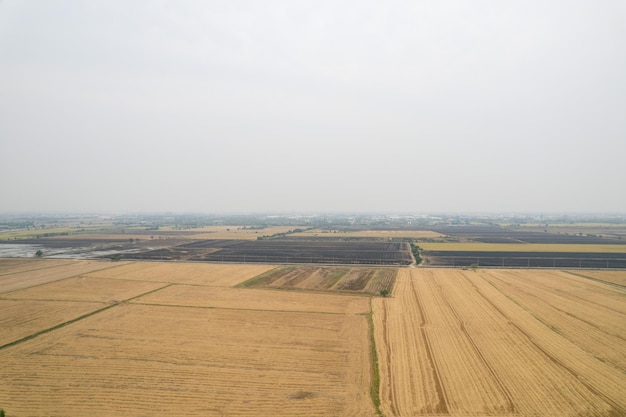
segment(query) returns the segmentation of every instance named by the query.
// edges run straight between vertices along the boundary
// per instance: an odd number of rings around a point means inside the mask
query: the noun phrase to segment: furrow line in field
[[[0,276],[10,275],[13,274],[29,272],[41,270],[45,269],[49,269],[53,268],[66,266],[73,261],[68,260],[64,262],[53,265],[43,266],[37,268],[33,268],[20,270],[15,271],[15,270],[7,272],[1,273],[0,272]],[[43,261],[44,263],[47,261]]]
[[[599,286],[592,282],[584,279],[580,280],[574,276],[565,275],[562,271],[539,271],[535,274],[524,275],[524,270],[517,270],[515,271],[509,271],[507,276],[512,279],[527,286],[531,284],[534,291],[541,291],[552,296],[566,300],[570,300],[577,303],[578,307],[587,305],[614,313],[618,314],[626,319],[626,310],[623,309],[624,303],[622,294],[616,294],[615,291],[598,291]],[[578,280],[582,287],[577,288],[570,285],[568,287],[568,291],[565,291],[559,286],[551,283],[546,277],[556,280],[568,281]],[[494,277],[501,273],[501,271],[485,271],[485,274]],[[622,310],[615,309],[622,306]],[[614,301],[612,306],[609,301]]]
[[[462,332],[472,347],[477,356],[493,378],[498,387],[507,400],[507,413],[517,413],[517,409],[509,391],[502,382],[493,368],[489,363],[484,355],[467,329],[456,310],[445,296],[443,293],[442,287],[437,283],[436,286],[441,295],[441,297],[445,304],[450,310],[458,323]]]
[[[507,320],[507,322],[517,330],[521,334],[540,352],[550,361],[558,366],[577,380],[590,392],[594,394],[610,405],[621,414],[626,415],[626,409],[618,402],[602,391],[596,388],[581,375],[538,343],[530,333],[529,333],[517,323],[504,311],[490,299],[477,287],[472,283],[479,295],[483,297],[486,302],[503,317]],[[510,299],[509,295],[503,294],[506,297]],[[466,276],[465,278],[469,280]]]
[[[594,281],[604,284],[616,287],[620,289],[626,289],[626,285],[619,284],[614,282],[608,281],[582,274],[567,270],[563,270],[562,272],[576,276]]]
[[[432,347],[425,328],[427,320],[420,296],[414,285],[413,279],[410,280],[411,287],[411,291],[420,314],[421,318],[419,325],[420,333],[424,343],[428,360],[432,366],[433,378],[439,399],[439,403],[435,412],[443,414],[449,414],[450,412],[449,404],[446,393],[444,389],[439,371],[434,355]]]
[[[550,302],[549,307],[574,319],[582,322],[609,336],[614,337],[623,341],[626,341],[626,337],[616,333],[611,332],[602,328],[596,324],[558,306],[558,303]],[[545,298],[533,293],[527,289],[521,287],[513,284],[509,282],[506,282],[499,277],[495,275],[489,275],[493,278],[499,281],[502,285],[509,286],[513,288],[517,291],[535,299],[540,302],[547,303]],[[523,307],[527,310],[527,308]]]
[[[13,341],[0,346],[0,350],[19,344],[56,330],[84,319],[105,311],[118,305],[132,300],[151,293],[158,291],[173,284],[169,284],[167,285],[134,297],[128,299],[121,302],[117,302],[91,312],[87,313],[75,318],[56,325],[51,327]]]

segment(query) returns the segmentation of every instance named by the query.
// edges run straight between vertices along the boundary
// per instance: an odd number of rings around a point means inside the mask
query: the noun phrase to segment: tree
[[[37,252],[35,254],[36,257],[41,257],[43,256],[43,252],[41,250],[37,250]],[[0,417],[2,416],[0,413]]]
[[[389,295],[389,291],[388,289],[384,289],[380,291],[380,295],[383,297],[387,297]]]

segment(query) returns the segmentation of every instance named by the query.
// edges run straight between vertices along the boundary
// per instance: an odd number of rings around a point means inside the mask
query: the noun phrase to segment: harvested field
[[[26,258],[0,258],[0,276],[5,275],[29,271],[57,266],[65,265],[72,262],[68,260],[49,260]]]
[[[86,416],[101,415],[131,416],[146,415],[190,416],[371,416],[375,414],[368,393],[370,376],[367,319],[360,315],[354,315],[195,308],[127,304],[120,305],[24,343],[0,350],[2,388],[0,388],[0,402],[10,415],[41,415],[53,409],[56,415]]]
[[[31,335],[61,324],[104,307],[104,305],[99,303],[79,302],[43,301],[29,300],[14,300],[0,299],[0,348],[5,345]]]
[[[369,312],[369,299],[362,297],[347,297],[342,295],[322,294],[309,294],[305,296],[298,293],[282,291],[276,291],[270,292],[263,290],[232,288],[202,287],[181,285],[174,285],[159,291],[134,300],[135,303],[194,307],[278,311],[331,313],[336,314],[364,314]]]
[[[338,267],[281,266],[240,285],[244,287],[261,288],[290,289],[320,291],[339,291],[365,293],[377,295],[383,290],[392,291],[397,268]]]
[[[580,276],[602,281],[619,285],[626,287],[626,273],[623,271],[610,271],[588,270],[582,271],[569,271],[569,272]]]
[[[88,275],[92,277],[150,281],[159,282],[201,285],[222,286],[232,286],[276,267],[275,265],[247,265],[187,263],[141,262],[136,262],[125,265],[123,264],[118,267],[96,272]]]
[[[47,283],[84,274],[92,271],[101,270],[111,267],[112,263],[104,261],[72,261],[42,260],[31,260],[31,265],[25,264],[13,264],[6,269],[1,268],[4,264],[0,263],[0,294]]]
[[[24,289],[2,294],[0,298],[39,300],[85,301],[102,302],[108,303],[117,302],[131,298],[159,288],[163,287],[163,283],[132,280],[98,278],[86,276],[81,276],[61,280]]]
[[[403,269],[399,271],[393,298],[374,300],[374,321],[381,382],[381,408],[387,416],[441,415],[604,416],[626,416],[626,376],[624,359],[626,326],[624,289],[557,271],[482,270],[474,271],[423,269]]]
[[[170,263],[115,264],[112,268],[7,293],[0,297],[0,364],[0,404],[8,415],[36,416],[49,414],[79,416],[105,415],[240,416],[375,416],[370,395],[371,354],[368,323],[369,299],[365,297],[232,288],[228,286],[275,267],[266,265],[209,265]],[[56,301],[40,301],[44,297]]]

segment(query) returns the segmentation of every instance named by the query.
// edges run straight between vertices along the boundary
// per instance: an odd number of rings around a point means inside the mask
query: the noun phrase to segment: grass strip
[[[172,283],[167,285],[147,292],[134,297],[132,297],[121,302],[118,302],[111,304],[99,309],[70,320],[59,324],[14,341],[0,346],[0,350],[19,344],[37,337],[48,333],[66,326],[99,313],[121,304],[155,292],[173,285]]]
[[[368,320],[370,339],[370,347],[372,360],[371,363],[372,370],[371,371],[371,378],[370,395],[377,414],[382,417],[384,416],[380,408],[380,378],[378,358],[374,333],[373,312],[373,298],[370,298],[370,311],[368,314]]]
[[[89,317],[109,309],[118,305],[118,303],[108,305],[102,308],[83,315],[68,321],[59,324],[50,328],[43,330],[1,346],[0,345],[0,350],[22,343],[53,331],[59,329],[68,325]]]

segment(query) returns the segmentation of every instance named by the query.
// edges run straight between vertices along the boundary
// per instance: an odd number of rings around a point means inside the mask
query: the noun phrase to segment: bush
[[[383,297],[387,297],[389,295],[389,291],[388,289],[384,289],[380,291],[380,295]]]

